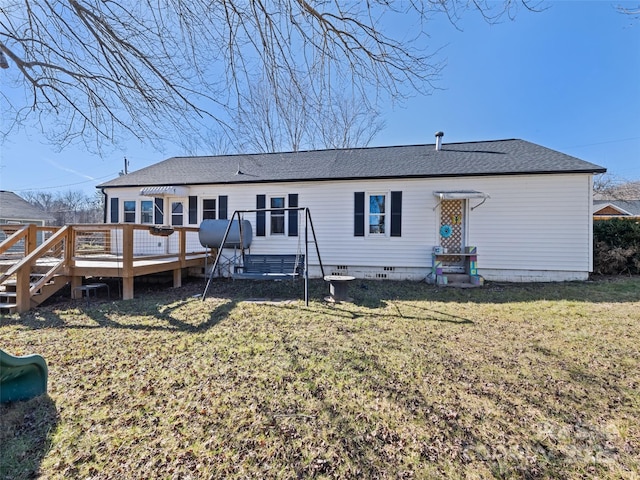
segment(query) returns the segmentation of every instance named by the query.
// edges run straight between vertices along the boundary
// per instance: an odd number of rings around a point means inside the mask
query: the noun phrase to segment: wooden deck
[[[65,285],[71,284],[72,296],[86,277],[104,277],[121,278],[123,285],[123,299],[132,299],[134,295],[134,277],[172,271],[174,287],[181,286],[183,269],[204,266],[206,257],[211,253],[199,244],[197,227],[177,227],[159,236],[149,225],[125,224],[100,224],[96,225],[71,225],[63,227],[40,227],[33,225],[0,225],[4,239],[0,244],[0,309],[11,311],[24,312],[39,304]]]

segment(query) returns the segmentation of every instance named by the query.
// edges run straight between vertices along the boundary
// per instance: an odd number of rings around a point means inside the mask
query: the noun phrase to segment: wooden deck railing
[[[29,309],[34,295],[42,293],[43,286],[49,283],[55,276],[63,276],[71,282],[72,296],[84,277],[119,277],[123,279],[123,299],[133,299],[133,281],[136,276],[169,271],[173,272],[173,286],[181,286],[182,269],[203,264],[208,252],[198,241],[198,227],[174,227],[170,229],[158,229],[148,225],[130,224],[85,224],[54,227],[52,236],[37,246],[37,231],[53,231],[48,227],[38,227],[34,225],[14,226],[2,230],[12,234],[0,244],[0,254],[24,241],[24,255],[0,275],[0,284],[12,278],[16,285],[16,308],[19,313]]]
[[[33,224],[0,224],[0,238],[4,238],[0,244],[0,255],[12,254],[18,256],[25,256],[32,252],[37,247],[38,243],[42,243],[46,238],[56,232],[61,227],[52,227],[40,226]],[[19,246],[22,241],[23,246]]]
[[[21,225],[16,228],[12,226],[2,225],[0,228],[3,234],[4,239],[0,244],[0,255],[7,253],[11,249],[20,242],[23,242],[26,250],[28,243],[27,237],[30,231],[29,225]]]

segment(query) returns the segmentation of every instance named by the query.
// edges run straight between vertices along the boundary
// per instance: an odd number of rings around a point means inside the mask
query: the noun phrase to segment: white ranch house
[[[174,157],[99,185],[106,196],[105,222],[197,226],[205,219],[229,219],[234,211],[270,208],[307,207],[311,214],[325,272],[365,278],[423,280],[432,276],[433,250],[459,253],[472,246],[477,248],[477,273],[489,281],[562,281],[587,279],[592,267],[593,175],[605,172],[605,168],[520,139],[442,144],[438,136],[437,144],[308,151],[281,153],[186,157]],[[283,254],[299,252],[304,239],[303,224],[296,212],[269,211],[245,214],[244,219],[252,223],[253,239],[250,248],[252,254]],[[311,277],[321,276],[316,255],[308,257]],[[455,269],[455,258],[448,259]]]

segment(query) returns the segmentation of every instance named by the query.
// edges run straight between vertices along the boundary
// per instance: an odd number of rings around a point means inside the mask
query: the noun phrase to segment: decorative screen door
[[[440,246],[443,247],[444,253],[462,253],[464,250],[464,234],[465,220],[464,216],[465,208],[465,200],[442,200],[440,204],[440,225],[439,232]],[[451,256],[442,258],[444,268],[449,272],[464,271],[464,257],[458,256]]]

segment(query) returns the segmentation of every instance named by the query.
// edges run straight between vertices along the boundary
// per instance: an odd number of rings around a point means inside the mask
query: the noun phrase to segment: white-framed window
[[[136,201],[124,201],[123,203],[124,223],[135,223],[136,219]]]
[[[277,209],[270,212],[270,233],[273,235],[285,235],[285,196],[278,196],[276,197],[270,197],[270,209]]]
[[[184,223],[184,201],[171,201],[171,225],[176,226],[182,226]]]
[[[383,236],[387,234],[388,228],[387,229],[389,216],[387,210],[387,193],[371,193],[367,195],[368,203],[368,234],[374,236]]]
[[[210,219],[217,219],[217,203],[216,199],[202,199],[202,214],[203,220]]]
[[[140,210],[141,212],[141,224],[154,224],[154,202],[151,200],[143,200],[140,202],[141,206]]]

